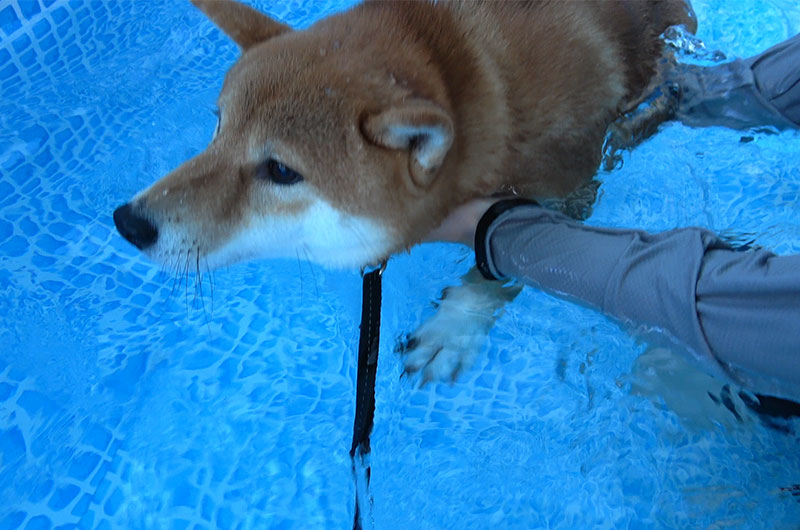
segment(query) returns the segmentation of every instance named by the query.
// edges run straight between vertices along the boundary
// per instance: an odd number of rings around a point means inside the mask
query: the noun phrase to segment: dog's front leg
[[[485,280],[474,266],[462,279],[461,285],[445,288],[436,313],[398,346],[397,351],[404,355],[405,373],[410,374],[421,372],[423,383],[447,379],[454,380],[460,372],[470,367],[485,343],[487,334],[502,313],[502,308],[522,290],[522,284]]]

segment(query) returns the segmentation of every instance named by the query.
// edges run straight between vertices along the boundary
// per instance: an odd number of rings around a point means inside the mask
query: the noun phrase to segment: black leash
[[[368,458],[370,450],[370,434],[372,429],[375,407],[375,385],[378,360],[380,329],[381,297],[381,277],[387,265],[384,261],[379,267],[367,273],[362,272],[363,281],[362,288],[362,308],[358,357],[356,402],[352,444],[350,451],[353,476],[356,488],[355,512],[353,526],[354,530],[362,530],[361,518],[362,512],[361,498],[368,502],[367,513],[371,517],[372,499],[368,492],[371,470]],[[359,470],[363,473],[363,493],[359,487]]]

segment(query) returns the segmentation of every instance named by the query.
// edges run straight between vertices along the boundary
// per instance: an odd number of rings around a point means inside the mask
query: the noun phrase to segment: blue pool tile
[[[234,518],[233,513],[228,507],[223,507],[219,510],[216,521],[217,527],[223,530],[229,530],[233,528],[234,522]]]
[[[98,454],[91,452],[81,452],[73,457],[68,469],[68,474],[70,477],[80,481],[87,479],[98,465],[100,461],[100,457]]]
[[[17,169],[24,163],[25,159],[22,153],[19,151],[14,150],[9,153],[6,157],[0,164],[0,168],[10,172]],[[0,109],[0,113],[3,113],[2,109]]]
[[[29,36],[24,33],[22,36],[14,40],[12,45],[14,49],[17,53],[20,53],[26,49],[30,46],[32,42]]]
[[[13,395],[16,390],[17,386],[7,383],[0,383],[0,402],[6,401],[10,397]]]
[[[172,506],[175,507],[183,506],[194,509],[197,506],[200,493],[198,489],[190,484],[186,483],[183,483],[176,486],[173,491]]]
[[[121,445],[121,441],[118,439],[113,440],[106,454],[110,457],[114,457],[119,449]],[[114,425],[118,424],[113,421],[113,420],[109,420],[109,425]],[[115,420],[118,422],[120,419]]]
[[[50,66],[55,69],[55,64],[57,60],[61,57],[61,53],[59,48],[55,48],[45,53],[44,58],[44,63]]]
[[[74,212],[63,196],[59,195],[52,198],[51,203],[52,208],[57,212],[65,214]]]
[[[40,414],[46,416],[51,416],[59,410],[58,404],[44,394],[40,392],[32,390],[25,390],[17,400],[17,404],[21,407],[31,416],[35,416]]]
[[[30,494],[29,501],[32,503],[38,503],[44,499],[52,492],[54,488],[54,484],[53,480],[47,479],[49,480],[44,480],[40,483],[34,486],[32,493]]]
[[[78,115],[72,116],[66,118],[71,127],[76,131],[85,125],[85,122],[82,116]]]
[[[78,523],[78,527],[82,530],[92,530],[94,527],[95,512],[91,510],[87,510],[83,515]]]
[[[30,67],[34,65],[37,61],[37,55],[35,49],[31,49],[19,56],[19,62],[25,67]]]
[[[96,487],[104,480],[109,470],[109,461],[103,461],[95,474],[92,478],[91,483],[90,481],[91,486]]]
[[[18,205],[20,202],[20,194],[11,194],[13,195],[8,195],[4,198],[0,200],[0,211],[10,207]]]
[[[10,79],[20,71],[14,64],[9,64],[5,67],[0,69],[0,79]]]
[[[210,522],[213,515],[215,505],[213,499],[208,495],[204,495],[201,506],[201,517],[205,520]]]
[[[51,497],[48,503],[48,507],[56,511],[64,510],[74,499],[80,491],[79,487],[73,484],[69,484],[56,490]]]
[[[15,31],[21,27],[21,22],[18,17],[16,12],[13,7],[13,5],[11,5],[0,11],[0,28],[6,35],[10,35]]]
[[[74,44],[76,41],[76,37],[73,33],[65,38],[60,42],[60,48],[63,50],[67,48],[70,45]]]
[[[84,443],[100,451],[105,451],[111,441],[112,436],[111,432],[101,425],[94,423],[84,427],[84,434],[82,440]]]
[[[38,199],[33,196],[40,191],[41,184],[41,180],[38,176],[30,179],[21,187],[20,191],[24,194],[29,195],[31,205],[38,210],[40,208],[41,204],[38,203]]]
[[[6,181],[0,180],[0,197],[7,197],[15,192],[15,187],[11,183]]]
[[[126,299],[130,297],[133,291],[125,287],[121,286],[117,286],[117,287],[114,291],[115,296],[120,299]],[[136,322],[134,320],[130,322]]]
[[[58,132],[54,135],[54,141],[56,148],[62,145],[74,135],[74,132],[68,129],[65,129]]]
[[[37,165],[44,167],[51,163],[54,159],[51,151],[49,147],[45,147],[45,148],[41,150],[34,160]]]
[[[49,518],[43,515],[39,515],[30,519],[25,526],[25,530],[50,530],[52,527],[52,523]]]
[[[103,479],[100,483],[97,488],[94,496],[91,503],[98,504],[102,503],[105,497],[110,489],[112,485],[111,481],[107,479]]]
[[[45,143],[49,137],[49,133],[40,125],[34,125],[18,132],[19,138],[28,143],[28,147],[31,151],[35,151]]]
[[[21,431],[18,427],[14,426],[6,430],[0,430],[0,459],[3,463],[4,467],[24,457],[27,449],[25,441]]]
[[[82,21],[79,25],[79,32],[83,35],[89,27],[93,26],[94,22],[95,21],[91,18],[87,18]]]
[[[143,282],[140,278],[135,275],[126,273],[125,272],[121,272],[116,275],[116,280],[121,284],[134,289],[138,288]]]
[[[18,528],[23,522],[27,516],[26,512],[20,511],[15,511],[0,520],[0,530],[13,530]]]
[[[66,285],[63,281],[53,280],[47,280],[40,283],[44,289],[53,293],[59,293],[64,291]],[[43,263],[37,260],[39,266],[43,268],[51,267],[55,262],[54,258],[47,262]]]
[[[144,294],[137,294],[130,299],[131,303],[137,306],[145,306],[150,303],[151,298]]]
[[[136,324],[141,322],[140,320],[142,316],[140,310],[136,309],[132,309],[123,315],[123,320],[132,324],[140,325],[142,324]],[[121,289],[118,289],[115,293],[119,293]]]
[[[106,515],[110,516],[114,516],[119,509],[124,499],[123,493],[119,487],[117,487],[108,498],[105,503],[103,508]]]
[[[195,370],[207,368],[216,363],[220,359],[219,355],[211,351],[206,350],[191,354],[185,356],[181,365],[184,369]]]
[[[18,226],[27,237],[33,237],[39,233],[39,226],[28,217],[27,216],[22,219],[18,221]]]
[[[19,93],[22,85],[18,76],[13,74],[19,71],[15,68],[4,68],[0,67],[0,93],[10,96],[10,95]],[[3,73],[8,71],[11,72],[8,76]]]
[[[40,38],[50,33],[52,28],[48,20],[46,19],[42,19],[34,25],[33,30],[34,35],[38,38]]]
[[[104,385],[117,395],[118,399],[129,399],[136,390],[136,383],[146,370],[148,355],[147,353],[141,353],[129,357],[126,366],[105,377],[103,380]],[[113,307],[119,307],[117,301]]]
[[[18,3],[21,14],[24,19],[29,20],[35,15],[39,13],[41,9],[37,0],[23,0]]]
[[[64,241],[59,240],[45,233],[40,235],[37,240],[37,246],[43,250],[47,252],[56,254],[61,253],[66,245]]]
[[[83,53],[79,46],[73,44],[66,48],[63,53],[67,59],[72,59],[82,57]]]
[[[35,64],[28,69],[27,74],[29,82],[34,83],[38,81],[44,81],[48,76],[43,70],[41,64]]]
[[[75,231],[75,227],[69,224],[61,222],[57,222],[49,225],[49,230],[53,233],[58,236],[64,237],[71,233]]]
[[[70,513],[74,516],[80,517],[84,515],[88,509],[90,504],[91,499],[91,495],[89,493],[85,493],[78,502],[74,506]]]
[[[51,33],[46,37],[39,42],[39,49],[45,52],[54,46],[58,43],[55,36]]]
[[[73,286],[80,288],[86,287],[94,282],[95,276],[87,273],[83,273],[73,278],[72,283]]]
[[[54,10],[51,14],[52,18],[57,24],[65,20],[69,17],[69,12],[66,8],[62,6]]]
[[[10,223],[0,218],[0,242],[1,242],[9,238],[13,233],[13,225]],[[0,182],[0,192],[2,192],[3,186]]]
[[[7,375],[7,379],[9,379],[16,382],[20,382],[26,379],[28,375],[25,371],[21,370],[16,367],[12,365]]]

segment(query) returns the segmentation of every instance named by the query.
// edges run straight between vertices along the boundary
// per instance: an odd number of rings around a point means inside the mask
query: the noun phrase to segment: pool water
[[[249,263],[219,271],[196,288],[195,278],[158,270],[115,233],[112,209],[206,145],[214,129],[213,105],[224,74],[238,50],[187,3],[77,0],[0,0],[0,501],[0,529],[344,528],[351,525],[354,493],[348,452],[352,432],[360,279],[357,271],[328,271],[303,261]],[[392,259],[385,276],[382,346],[372,447],[372,517],[375,528],[797,528],[800,523],[798,420],[762,419],[745,407],[737,389],[703,374],[676,351],[648,344],[595,312],[526,288],[488,337],[484,355],[457,383],[418,386],[400,377],[402,361],[392,352],[396,340],[432,314],[430,302],[472,264],[470,253],[454,246],[428,245]],[[784,253],[800,253],[800,136],[797,132],[693,130],[674,123],[624,158],[623,168],[598,176],[604,182],[590,224],[658,229],[699,225]],[[793,0],[694,0],[703,41],[731,56],[749,56],[800,31],[800,6]],[[255,2],[258,7],[300,28],[353,2]]]

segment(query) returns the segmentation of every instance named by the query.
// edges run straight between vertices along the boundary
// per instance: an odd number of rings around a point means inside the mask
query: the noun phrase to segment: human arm
[[[488,209],[485,201],[460,212],[464,223],[469,212],[483,211],[479,222],[473,216],[471,227],[479,267],[487,276],[500,279],[515,278],[527,284],[577,300],[623,322],[660,330],[686,346],[708,362],[721,367],[733,378],[750,388],[762,393],[800,399],[800,256],[777,256],[764,250],[743,252],[734,251],[712,233],[701,228],[688,228],[655,234],[637,230],[618,230],[586,226],[560,214],[534,205],[519,205],[503,211],[502,204]],[[459,231],[453,227],[448,233],[455,236]]]
[[[737,129],[771,125],[781,129],[800,127],[800,35],[796,35],[749,59],[741,59],[712,66],[678,65],[667,76],[667,81],[680,87],[680,99],[675,117],[687,125],[704,127],[714,125],[720,125]]]

